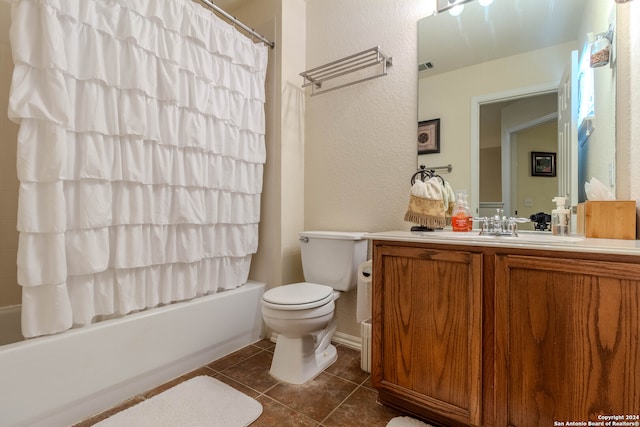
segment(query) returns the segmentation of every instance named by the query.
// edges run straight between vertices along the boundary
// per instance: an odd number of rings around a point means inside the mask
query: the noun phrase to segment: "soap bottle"
[[[464,202],[463,202],[465,210],[468,215],[467,223],[468,231],[472,231],[473,227],[473,222],[468,202],[468,195],[464,193],[463,198]]]
[[[558,196],[552,199],[553,202],[556,203],[556,209],[552,209],[551,222],[551,226],[552,234],[555,235],[564,236],[569,235],[569,229],[571,213],[570,209],[565,207],[566,199],[567,198]]]
[[[459,193],[456,201],[456,205],[452,213],[451,224],[452,222],[452,230],[458,232],[465,232],[470,231],[471,218],[469,209],[465,206],[465,202],[463,194]]]

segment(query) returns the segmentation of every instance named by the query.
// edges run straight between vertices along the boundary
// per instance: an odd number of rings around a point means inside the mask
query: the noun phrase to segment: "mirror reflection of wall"
[[[418,120],[441,118],[441,153],[418,156],[418,164],[435,165],[452,163],[453,171],[448,180],[456,190],[467,189],[470,194],[470,204],[475,214],[481,201],[502,203],[512,212],[524,213],[523,200],[513,199],[516,186],[505,190],[505,162],[500,159],[501,169],[495,156],[504,156],[495,144],[491,152],[488,146],[479,147],[484,119],[489,115],[483,109],[495,100],[491,95],[522,91],[531,88],[558,98],[556,93],[564,72],[571,67],[572,51],[578,51],[583,58],[589,46],[589,36],[607,30],[610,22],[615,23],[615,9],[612,2],[601,0],[566,0],[562,2],[551,0],[496,0],[485,9],[476,1],[469,2],[460,16],[454,17],[444,13],[422,19],[418,24],[419,65],[430,62],[432,67],[419,72],[418,92]],[[586,173],[612,185],[615,181],[615,64],[594,69],[596,105],[595,130],[581,147]],[[559,192],[559,184],[549,196],[523,197],[534,210],[546,210],[542,199],[550,199]],[[518,176],[519,165],[529,171],[529,162],[511,164],[513,178]],[[500,179],[503,183],[486,188],[482,181]],[[578,185],[577,166],[566,170]],[[477,118],[472,118],[474,100],[480,104]],[[508,8],[501,21],[499,8]],[[486,171],[482,164],[487,164],[491,169]]]
[[[511,216],[528,218],[533,214],[540,212],[550,213],[555,206],[550,195],[554,195],[558,188],[558,176],[533,176],[531,170],[531,153],[540,151],[554,153],[556,152],[557,120],[551,120],[520,131],[515,133],[516,147],[514,157],[518,165],[516,178],[512,191]],[[523,224],[520,228],[533,230],[533,224]]]
[[[538,212],[549,212],[553,207],[551,199],[558,189],[558,177],[540,177],[531,175],[530,154],[534,152],[557,152],[557,92],[551,92],[546,94],[529,96],[506,101],[486,103],[480,106],[479,149],[479,216],[485,216],[494,212],[496,207],[502,207],[509,216],[527,217]]]

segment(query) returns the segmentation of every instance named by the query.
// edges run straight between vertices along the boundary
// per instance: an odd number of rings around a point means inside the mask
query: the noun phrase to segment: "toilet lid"
[[[303,305],[307,308],[311,308],[325,304],[333,299],[333,288],[329,286],[305,282],[281,286],[266,291],[263,295],[263,300],[269,303],[280,305]]]

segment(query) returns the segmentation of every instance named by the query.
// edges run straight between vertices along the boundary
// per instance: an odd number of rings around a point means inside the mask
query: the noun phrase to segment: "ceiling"
[[[479,63],[575,40],[577,39],[585,2],[581,0],[495,0],[487,7],[482,7],[475,1],[466,4],[461,16],[453,17],[447,12],[424,18],[419,23],[418,28],[419,48],[418,57],[419,65],[430,61],[434,68],[423,72],[431,75]]]

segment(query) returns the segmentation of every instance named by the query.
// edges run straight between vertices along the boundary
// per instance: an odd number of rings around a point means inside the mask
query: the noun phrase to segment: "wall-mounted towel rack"
[[[410,181],[412,186],[418,178],[422,181],[426,181],[426,180],[435,176],[440,177],[444,185],[444,179],[435,173],[436,170],[446,170],[447,172],[451,172],[452,168],[451,164],[445,166],[439,166],[427,168],[425,165],[420,165],[419,170],[412,175]]]
[[[366,50],[309,70],[299,74],[303,77],[303,88],[311,85],[312,89],[311,96],[327,92],[354,84],[386,75],[388,66],[392,65],[392,57],[387,56],[381,51],[379,46]],[[336,86],[322,84],[330,81],[377,65],[380,65],[379,69],[374,70],[375,74],[361,72],[355,75],[356,80],[351,80],[344,78],[336,81]]]
[[[425,165],[419,165],[420,169],[432,170],[436,171],[437,170],[445,170],[449,173],[453,172],[452,171],[452,166],[453,165],[449,164],[445,166],[426,167]]]

